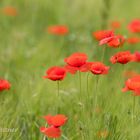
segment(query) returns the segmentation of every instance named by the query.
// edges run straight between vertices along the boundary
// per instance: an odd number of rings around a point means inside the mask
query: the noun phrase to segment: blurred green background
[[[63,128],[63,136],[59,139],[64,140],[104,140],[132,140],[131,133],[133,130],[135,134],[135,140],[140,140],[139,126],[140,122],[139,111],[140,103],[138,97],[136,105],[135,128],[132,128],[131,122],[132,96],[128,94],[121,93],[121,90],[124,85],[124,79],[122,76],[123,70],[135,70],[139,73],[139,64],[128,64],[124,68],[120,65],[113,65],[107,60],[116,52],[121,50],[131,50],[132,52],[139,49],[139,45],[131,46],[127,44],[119,50],[107,48],[105,55],[104,63],[112,67],[109,75],[101,76],[97,91],[95,91],[96,79],[91,73],[89,87],[91,97],[98,91],[98,106],[99,112],[90,107],[86,99],[87,95],[86,90],[86,80],[87,74],[82,73],[82,103],[79,103],[78,98],[79,87],[78,75],[73,76],[69,75],[67,77],[60,85],[62,102],[57,102],[56,94],[57,92],[57,83],[42,78],[46,70],[51,66],[64,64],[63,59],[67,56],[74,52],[84,52],[88,54],[90,61],[100,61],[102,54],[102,47],[98,47],[97,41],[94,40],[91,32],[105,28],[108,29],[110,21],[116,20],[121,21],[122,27],[116,32],[128,36],[127,25],[133,18],[139,18],[140,9],[139,11],[140,0],[135,0],[131,1],[125,0],[1,0],[0,5],[0,77],[7,79],[11,82],[12,85],[11,90],[0,93],[0,128],[14,128],[18,130],[14,133],[5,132],[5,133],[0,132],[0,140],[43,140],[43,136],[39,131],[39,127],[45,124],[42,118],[43,115],[51,114],[55,114],[55,108],[59,103],[61,107],[61,113],[66,115],[69,119],[68,123]],[[69,28],[70,32],[68,36],[54,36],[49,34],[45,31],[49,25],[60,25],[58,24],[67,25]],[[11,6],[17,9],[17,16],[8,16],[2,13],[2,9],[6,6]],[[97,133],[107,131],[110,135],[100,137]]]

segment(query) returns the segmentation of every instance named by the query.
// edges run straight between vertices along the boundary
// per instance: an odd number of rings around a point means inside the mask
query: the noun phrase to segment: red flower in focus
[[[67,26],[61,25],[53,25],[55,26],[50,26],[48,27],[48,31],[50,34],[59,35],[64,35],[68,34],[69,30]]]
[[[111,22],[111,26],[113,29],[117,29],[121,27],[121,23],[118,21],[113,21]]]
[[[129,37],[129,39],[128,37],[126,41],[130,44],[136,44],[140,42],[140,38],[138,37]]]
[[[94,35],[95,39],[99,41],[105,38],[108,38],[114,36],[114,32],[111,30],[101,30],[99,31],[93,32],[93,37]]]
[[[11,86],[11,84],[6,80],[0,79],[0,91],[7,90],[9,90]]]
[[[17,16],[17,12],[16,8],[15,8],[11,6],[7,6],[3,8],[2,9],[3,14],[7,15],[8,16]]]
[[[73,54],[69,56],[69,57],[64,60],[67,64],[65,67],[67,71],[73,74],[76,73],[77,70],[83,71],[82,70],[86,65],[87,61],[86,63],[87,59],[88,59],[86,54],[82,53],[73,53]]]
[[[130,78],[126,81],[125,86],[122,90],[124,92],[128,91],[129,90],[134,92],[134,96],[140,96],[140,75],[136,75],[138,76],[135,76],[131,78]]]
[[[59,138],[61,136],[61,132],[60,128],[57,128],[53,126],[51,126],[47,128],[46,127],[42,127],[41,126],[40,131],[44,134],[49,138]]]
[[[136,62],[140,62],[140,51],[139,53],[138,51],[134,53],[133,56],[132,61]]]
[[[93,62],[91,66],[91,67],[90,71],[94,74],[98,75],[103,74],[107,74],[109,70],[109,67],[104,65],[103,63],[99,62]]]
[[[118,47],[123,45],[125,41],[125,39],[122,35],[119,35],[115,36],[112,40],[108,42],[108,46],[115,48],[119,48]]]
[[[131,51],[125,51],[123,52],[119,52],[115,54],[115,55],[110,58],[110,60],[112,63],[113,64],[118,63],[125,64],[131,61],[132,61],[133,56],[132,55],[130,52]]]
[[[65,78],[66,74],[66,70],[62,67],[55,66],[50,68],[46,71],[46,73],[47,75],[43,77],[46,78],[47,78],[54,81],[61,80],[63,80]]]
[[[140,19],[135,19],[129,23],[128,28],[130,32],[139,33],[140,31]]]
[[[118,35],[114,36],[102,39],[99,43],[99,45],[103,45],[106,44],[110,47],[115,48],[117,48],[123,45],[125,41],[125,38],[121,35]]]

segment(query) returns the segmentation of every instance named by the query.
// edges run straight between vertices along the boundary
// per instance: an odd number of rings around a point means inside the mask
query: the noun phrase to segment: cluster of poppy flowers
[[[65,77],[67,72],[72,73],[70,74],[74,74],[78,71],[82,72],[86,72],[90,71],[92,73],[97,75],[102,74],[107,74],[109,69],[109,67],[105,65],[101,62],[88,62],[87,60],[88,58],[86,54],[84,53],[74,53],[68,57],[64,59],[65,63],[66,63],[65,66],[61,67],[60,66],[56,66],[49,68],[46,72],[46,76],[45,74],[44,78],[47,78],[54,81],[61,80],[63,80]]]
[[[44,116],[44,120],[45,119],[48,126],[49,127],[43,127],[45,126],[41,127],[40,126],[40,131],[46,136],[49,138],[58,138],[60,137],[62,132],[60,128],[62,126],[66,123],[68,119],[65,115],[61,114],[59,114],[54,116],[50,115]]]

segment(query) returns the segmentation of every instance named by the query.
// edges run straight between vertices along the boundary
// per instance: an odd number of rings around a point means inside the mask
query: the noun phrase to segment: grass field
[[[74,75],[68,74],[64,80],[60,84],[60,94],[61,102],[57,96],[57,82],[42,78],[49,67],[54,66],[64,65],[64,58],[75,52],[83,52],[87,54],[90,61],[102,61],[103,50],[104,46],[99,47],[97,41],[92,36],[92,32],[107,27],[108,23],[113,20],[118,20],[122,22],[122,28],[117,31],[119,33],[128,36],[127,25],[133,18],[139,18],[139,8],[140,0],[135,0],[131,1],[125,0],[107,0],[111,4],[107,6],[105,0],[0,0],[0,7],[1,9],[6,6],[12,6],[16,8],[18,13],[17,16],[7,16],[0,12],[0,77],[9,80],[11,84],[11,89],[0,93],[0,140],[43,140],[44,135],[40,132],[39,127],[44,125],[45,121],[41,117],[48,114],[56,115],[56,108],[59,104],[61,114],[65,114],[68,118],[68,122],[63,127],[63,132],[62,137],[58,140],[140,140],[140,102],[139,97],[136,97],[134,124],[133,126],[131,120],[133,104],[133,96],[128,93],[122,93],[122,89],[124,86],[125,79],[123,75],[125,70],[133,70],[140,72],[138,63],[129,63],[124,66],[117,64],[114,65],[109,62],[109,58],[116,52],[126,50],[131,50],[132,54],[135,50],[139,50],[139,44],[132,46],[126,43],[123,48],[116,49],[106,48],[105,55],[103,61],[105,64],[111,67],[108,75],[100,76],[99,81],[97,86],[97,76],[90,74],[89,77],[89,96],[87,92],[87,73],[81,73],[82,87],[82,91],[80,95],[79,90],[79,77],[78,73]],[[67,25],[70,31],[67,36],[57,36],[51,35],[44,30],[49,26],[58,24]],[[15,132],[2,132],[3,128],[15,129]],[[92,105],[95,95],[98,96],[95,109]],[[105,13],[106,18],[103,17]]]

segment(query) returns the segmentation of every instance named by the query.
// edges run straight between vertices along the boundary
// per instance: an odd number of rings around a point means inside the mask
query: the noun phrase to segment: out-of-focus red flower
[[[94,32],[93,33],[93,37],[97,40],[99,41],[105,38],[108,38],[114,36],[114,32],[111,30],[102,30]]]
[[[136,75],[138,76],[135,76],[131,78],[130,78],[126,81],[125,86],[122,90],[124,92],[128,91],[129,90],[134,92],[134,96],[140,96],[140,75]]]
[[[48,125],[52,125],[52,120],[53,116],[49,114],[50,115],[44,116],[44,118],[47,122]]]
[[[140,31],[140,19],[135,19],[129,23],[128,28],[130,32],[139,33]]]
[[[2,13],[7,16],[17,16],[17,12],[16,8],[15,8],[11,6],[7,6],[2,8]]]
[[[59,114],[57,115],[52,117],[51,122],[52,120],[52,125],[56,127],[58,127],[62,126],[66,123],[68,119],[65,115]]]
[[[46,127],[42,127],[41,126],[40,131],[44,134],[49,138],[59,138],[61,136],[61,132],[60,128],[57,128],[53,126],[51,126],[47,128]]]
[[[140,62],[140,51],[139,53],[138,51],[134,53],[132,59],[133,62]]]
[[[136,44],[140,42],[140,38],[138,37],[129,37],[129,39],[128,37],[126,41],[130,44]]]
[[[50,68],[46,71],[46,73],[47,75],[43,77],[46,78],[47,78],[54,81],[61,80],[63,80],[65,78],[66,74],[66,70],[62,67],[55,66]]]
[[[9,90],[11,86],[11,85],[7,80],[1,79],[0,80],[0,91]]]
[[[126,71],[124,71],[123,75],[125,76],[123,77],[129,78],[140,75],[135,71],[129,70]]]
[[[86,63],[87,59],[88,59],[86,54],[82,53],[73,53],[73,54],[68,57],[69,58],[64,59],[64,60],[67,64],[65,67],[65,69],[69,72],[73,74],[77,72],[76,71],[80,70],[81,72],[81,68],[82,69],[87,65],[85,65],[87,62]]]
[[[63,125],[67,122],[68,119],[65,115],[59,114],[54,116],[50,115],[44,116],[44,118],[47,122],[48,125],[52,125],[56,127],[59,127]]]
[[[115,55],[110,58],[110,60],[112,63],[113,64],[118,63],[125,64],[131,61],[132,61],[133,56],[132,55],[130,52],[131,51],[122,51],[124,52],[119,52],[115,54]]]
[[[59,35],[67,35],[69,31],[68,27],[64,25],[53,25],[55,26],[50,26],[48,27],[48,31],[50,34]]]
[[[103,74],[107,74],[109,70],[109,67],[104,65],[103,63],[99,62],[93,62],[91,66],[91,67],[90,71],[94,74],[98,75]]]
[[[113,21],[111,22],[111,26],[113,29],[117,29],[121,27],[121,23],[118,21]]]
[[[64,125],[68,119],[65,115],[60,114],[53,116],[49,114],[50,115],[44,116],[44,119],[48,122],[46,123],[50,126],[46,128],[47,127],[42,127],[41,126],[40,131],[46,135],[47,137],[52,138],[59,138],[61,135],[61,131],[60,127]]]

